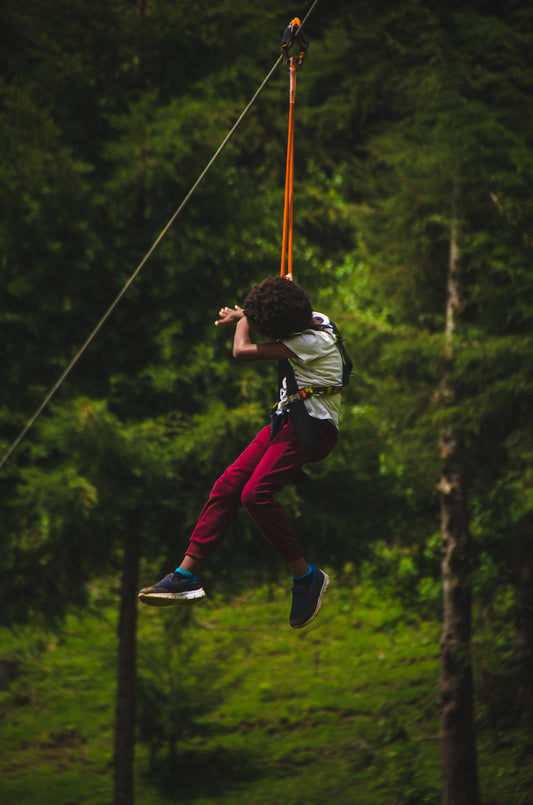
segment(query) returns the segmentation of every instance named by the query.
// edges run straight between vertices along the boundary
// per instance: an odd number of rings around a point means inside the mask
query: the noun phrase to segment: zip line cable
[[[105,312],[85,341],[75,354],[66,368],[41,403],[1,460],[0,465],[1,469],[33,425],[94,339],[129,289],[182,211],[218,157],[222,152],[233,136],[238,127],[268,82],[283,58],[280,56],[230,131],[186,195],[176,210],[114,300]]]
[[[188,192],[176,210],[123,287],[71,360],[59,378],[49,391],[17,437],[10,446],[0,461],[0,470],[22,441],[89,346],[120,302],[187,204],[194,193],[229,142],[255,102],[266,86],[282,60],[284,55],[280,55],[251,99],[231,129]],[[319,0],[314,1],[300,26],[302,28],[317,4]]]

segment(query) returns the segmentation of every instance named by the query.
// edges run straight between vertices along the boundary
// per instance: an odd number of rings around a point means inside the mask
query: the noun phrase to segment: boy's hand
[[[227,325],[234,324],[238,321],[243,318],[244,314],[243,310],[238,306],[236,304],[234,308],[224,307],[220,309],[219,314],[220,318],[214,322],[216,326],[223,325]]]

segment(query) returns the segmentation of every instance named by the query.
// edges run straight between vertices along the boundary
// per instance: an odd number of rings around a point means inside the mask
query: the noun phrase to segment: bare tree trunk
[[[441,433],[439,445],[442,465],[439,487],[441,511],[442,546],[443,618],[441,641],[441,702],[440,717],[441,739],[441,761],[443,781],[443,805],[478,805],[479,799],[474,720],[474,692],[471,656],[471,610],[470,565],[471,543],[463,469],[464,453],[460,429],[450,423]],[[445,343],[447,367],[441,386],[441,398],[444,405],[454,404],[456,395],[451,372],[454,358],[454,336],[458,317],[464,306],[460,261],[457,244],[457,228],[454,209],[454,219],[451,227],[447,301]],[[457,187],[454,191],[454,208],[457,198]]]
[[[139,540],[136,534],[136,529],[132,528],[124,540],[124,552],[121,582],[118,636],[118,670],[116,708],[114,768],[114,805],[133,805],[134,801],[135,708],[136,686],[136,639],[137,617],[137,597],[139,570]]]
[[[523,519],[517,547],[517,561],[518,567],[515,585],[515,615],[516,619],[515,634],[516,647],[515,652],[516,672],[515,703],[518,716],[524,723],[530,723],[533,716],[533,619],[531,614],[533,610],[533,546],[531,545],[532,517],[528,516]]]
[[[440,713],[441,733],[441,761],[443,777],[443,805],[476,805],[479,801],[474,720],[474,692],[470,645],[471,635],[471,596],[469,575],[470,537],[461,464],[461,450],[456,433],[451,429],[442,434],[440,443],[443,466],[440,485],[442,542],[443,618],[441,641],[441,709]]]
[[[114,792],[113,805],[134,805],[135,738],[137,657],[137,595],[139,584],[140,545],[139,532],[139,521],[142,516],[138,513],[132,517],[124,535],[118,634],[118,655],[114,765]],[[137,64],[137,80],[140,91],[146,87],[145,64],[146,43],[145,38],[146,0],[137,0],[138,21]],[[131,232],[142,233],[145,222],[146,202],[146,186],[144,170],[137,192],[136,205],[132,217]],[[141,151],[144,161],[144,146]]]

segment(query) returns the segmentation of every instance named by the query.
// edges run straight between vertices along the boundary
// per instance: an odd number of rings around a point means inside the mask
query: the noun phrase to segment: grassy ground
[[[334,805],[437,805],[440,801],[438,726],[438,623],[422,621],[372,588],[358,589],[344,583],[332,586],[316,624],[298,632],[288,628],[289,591],[286,587],[265,588],[229,602],[210,599],[191,610],[142,608],[139,613],[140,730],[144,742],[138,744],[136,770],[136,801],[145,805],[165,805],[169,803],[272,805],[328,802]],[[0,634],[0,802],[10,805],[105,805],[111,801],[116,641],[116,601],[99,601],[83,619],[70,618],[60,635],[27,630]],[[489,805],[531,805],[533,801],[532,740],[503,722],[487,717],[481,702],[479,746],[483,802]]]

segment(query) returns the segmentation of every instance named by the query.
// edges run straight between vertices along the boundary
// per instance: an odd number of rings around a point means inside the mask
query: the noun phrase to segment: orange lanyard
[[[289,65],[290,77],[290,96],[288,134],[284,206],[281,266],[280,274],[292,279],[292,255],[293,233],[293,188],[294,166],[294,116],[296,81],[296,72],[295,59],[291,56]]]
[[[289,92],[290,96],[288,134],[283,223],[282,249],[280,274],[292,280],[293,212],[294,144],[294,116],[297,68],[301,67],[308,45],[308,41],[301,30],[300,18],[295,17],[284,32],[281,46],[284,64],[289,68],[290,82]],[[289,51],[295,43],[297,45],[299,53],[298,57],[289,57]]]

